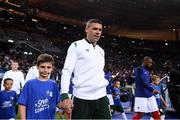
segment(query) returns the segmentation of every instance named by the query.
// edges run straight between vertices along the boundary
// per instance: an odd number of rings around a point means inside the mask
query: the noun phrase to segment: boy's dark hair
[[[37,65],[38,67],[41,63],[48,62],[52,63],[53,66],[54,64],[54,58],[52,57],[53,56],[46,53],[43,54],[40,54],[37,59]]]
[[[116,78],[113,80],[113,83],[120,82],[120,77]]]
[[[87,28],[93,23],[98,23],[102,25],[102,21],[98,19],[92,19],[88,20],[86,24],[86,28]]]
[[[4,83],[5,85],[6,81],[11,80],[13,83],[13,79],[11,78],[6,78],[4,79]]]

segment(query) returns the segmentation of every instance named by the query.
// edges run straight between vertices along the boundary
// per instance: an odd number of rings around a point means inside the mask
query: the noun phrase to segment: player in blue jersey
[[[154,94],[158,94],[160,92],[156,90],[151,86],[151,74],[150,72],[152,68],[152,58],[149,57],[149,56],[145,56],[147,57],[144,57],[142,66],[139,67],[134,69],[135,73],[135,98],[134,111],[137,113],[133,115],[133,120],[140,120],[144,113],[152,113],[152,117],[156,120],[159,120],[160,118],[160,117],[157,104],[155,99]]]
[[[3,83],[4,89],[5,90],[0,91],[0,119],[11,119],[11,120],[15,119],[16,115],[15,108],[17,101],[17,96],[15,91],[11,90],[13,84],[13,80],[11,78],[8,78],[4,79],[4,85]]]
[[[18,100],[20,116],[21,119],[55,119],[56,111],[56,106],[60,107],[60,95],[58,87],[56,83],[52,80],[47,77],[51,74],[51,73],[53,69],[54,60],[52,56],[48,54],[42,54],[38,56],[37,61],[37,67],[39,71],[39,76],[38,78],[27,81]]]
[[[161,94],[161,88],[162,90],[160,82],[160,77],[156,75],[153,75],[152,78],[152,87],[156,90],[160,91],[160,93],[158,94],[156,94],[154,95],[156,99],[157,104],[159,109],[160,115],[161,120],[164,120],[165,118],[165,113],[164,108],[167,107],[167,103],[166,102],[162,96]]]

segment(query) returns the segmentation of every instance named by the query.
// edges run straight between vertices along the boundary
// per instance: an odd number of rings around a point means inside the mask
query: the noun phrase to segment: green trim
[[[62,101],[69,98],[69,97],[67,93],[63,93],[62,95],[61,93],[61,97]]]
[[[77,43],[74,43],[76,48],[77,48]]]

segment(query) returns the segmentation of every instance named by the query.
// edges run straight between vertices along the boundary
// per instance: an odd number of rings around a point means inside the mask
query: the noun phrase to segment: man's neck
[[[95,47],[97,43],[95,42],[91,42],[91,40],[87,39],[86,37],[85,39],[88,43],[93,45],[93,47]]]
[[[17,72],[19,70],[15,69],[12,69],[13,72]]]

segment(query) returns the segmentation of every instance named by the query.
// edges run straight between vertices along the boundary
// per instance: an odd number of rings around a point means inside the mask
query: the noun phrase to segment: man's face
[[[149,68],[153,68],[152,67],[153,62],[152,59],[148,59],[144,61],[144,65]]]
[[[88,41],[89,40],[91,41],[89,42],[95,43],[100,39],[102,32],[102,25],[98,23],[91,23],[88,27],[87,26],[85,30],[86,32]]]
[[[14,70],[18,70],[19,66],[20,65],[16,62],[12,62],[11,65],[11,69]]]
[[[43,62],[45,63],[42,63],[37,67],[39,71],[39,77],[43,78],[44,79],[48,79],[49,75],[52,73],[53,69],[52,63],[48,62]]]

